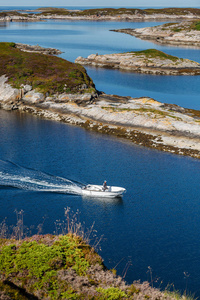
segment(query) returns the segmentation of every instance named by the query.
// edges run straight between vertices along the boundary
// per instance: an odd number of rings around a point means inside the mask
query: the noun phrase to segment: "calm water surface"
[[[32,44],[37,44],[47,47],[54,47],[59,49],[64,52],[61,56],[66,59],[73,61],[80,55],[86,57],[92,53],[104,54],[140,50],[151,48],[156,48],[169,54],[194,60],[200,62],[199,49],[191,48],[182,49],[178,47],[172,47],[156,45],[150,42],[141,40],[129,35],[108,31],[111,29],[128,28],[137,28],[162,24],[162,22],[138,22],[134,23],[130,22],[87,22],[80,21],[76,22],[58,21],[51,20],[46,22],[28,23],[6,23],[0,24],[0,41],[11,41]],[[108,93],[134,97],[149,96],[154,98],[159,101],[169,103],[174,103],[182,106],[196,109],[200,109],[200,76],[156,76],[110,70],[90,68],[87,68],[89,74],[93,79],[97,89]]]
[[[99,134],[92,134],[81,129],[19,113],[0,111],[0,160],[1,172],[6,165],[8,174],[12,167],[7,160],[23,166],[62,177],[89,183],[100,183],[106,179],[110,185],[124,186],[128,191],[122,200],[97,200],[59,193],[31,191],[1,185],[0,194],[0,223],[6,216],[9,224],[15,224],[15,209],[25,211],[24,221],[27,226],[38,225],[45,215],[44,233],[55,231],[54,221],[64,218],[64,208],[68,206],[75,211],[79,208],[81,221],[89,228],[95,220],[95,227],[98,236],[104,235],[101,254],[109,268],[117,268],[119,274],[123,275],[127,263],[132,262],[125,277],[128,282],[138,279],[149,280],[148,267],[152,268],[153,278],[160,278],[159,283],[163,281],[163,288],[169,283],[174,283],[176,288],[182,290],[186,288],[200,297],[200,274],[200,192],[199,188],[200,176],[200,162],[194,159],[176,156],[135,146],[128,142]],[[125,35],[108,31],[110,29],[119,28],[152,26],[161,23],[151,22],[144,23],[106,22],[75,22],[50,21],[38,23],[20,23],[0,24],[0,40],[26,43],[58,48],[65,52],[60,56],[72,61],[78,56],[87,56],[92,53],[100,54],[152,48],[156,48],[171,54],[200,61],[199,50],[160,46]],[[199,109],[199,98],[200,86],[199,77],[148,76],[108,70],[88,68],[88,72],[92,77],[98,89],[109,93],[134,96],[151,96],[158,100]],[[185,278],[184,272],[191,276]]]

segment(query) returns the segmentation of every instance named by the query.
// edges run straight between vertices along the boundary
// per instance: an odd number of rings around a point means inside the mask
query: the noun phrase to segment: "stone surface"
[[[113,31],[120,32],[132,35],[141,38],[141,39],[150,40],[156,43],[161,44],[169,44],[184,47],[192,46],[193,47],[200,47],[200,30],[194,30],[190,28],[192,22],[188,21],[184,21],[180,23],[171,23],[171,25],[165,24],[157,26],[152,27],[138,28],[134,29],[130,28],[117,30],[113,30]]]
[[[152,49],[149,50],[153,53],[153,56],[146,55],[145,53],[137,52],[122,53],[102,55],[93,54],[88,56],[87,58],[79,57],[74,62],[84,65],[88,65],[96,67],[110,68],[119,69],[129,70],[133,72],[145,73],[163,75],[200,75],[200,64],[196,62],[192,61],[188,59],[182,59],[169,56],[162,52]],[[163,58],[162,54],[166,55],[166,58]],[[154,55],[157,54],[157,56]]]
[[[200,158],[200,111],[182,108],[176,105],[161,103],[153,99],[145,97],[141,98],[122,97],[110,95],[102,94],[97,97],[97,95],[88,94],[54,95],[51,97],[43,95],[33,90],[28,92],[22,89],[20,90],[14,89],[6,83],[6,76],[0,77],[0,107],[9,110],[17,109],[21,112],[30,113],[45,118],[80,126],[93,131],[109,134],[128,139],[137,144],[173,153],[184,155],[188,155],[196,158]]]
[[[21,50],[25,52],[29,52],[40,53],[48,55],[58,55],[62,53],[60,50],[53,48],[45,48],[38,45],[29,45],[20,43],[16,43],[16,47]]]

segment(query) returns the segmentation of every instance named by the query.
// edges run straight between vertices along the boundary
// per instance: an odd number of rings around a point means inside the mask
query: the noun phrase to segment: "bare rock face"
[[[12,101],[16,100],[21,98],[21,91],[15,88],[13,88],[8,84],[6,83],[7,79],[8,78],[4,75],[0,77],[0,100],[1,102]]]
[[[44,94],[37,92],[33,90],[34,91],[30,91],[25,94],[22,98],[22,100],[23,100],[33,103],[39,103],[43,102],[45,98]]]
[[[69,93],[56,94],[51,96],[45,95],[41,93],[36,90],[32,90],[32,86],[28,85],[21,85],[20,89],[14,88],[9,84],[7,82],[8,78],[4,75],[0,77],[0,106],[6,109],[10,110],[17,109],[18,106],[22,106],[24,103],[29,104],[36,104],[50,102],[51,104],[56,103],[65,103],[72,102],[76,103],[80,105],[85,105],[92,102],[97,96],[96,92],[90,93],[85,93],[67,94]]]

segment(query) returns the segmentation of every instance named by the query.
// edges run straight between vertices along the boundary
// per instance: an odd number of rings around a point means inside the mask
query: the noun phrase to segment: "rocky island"
[[[146,97],[139,98],[123,97],[112,95],[108,95],[96,91],[93,81],[90,79],[85,70],[80,64],[75,64],[54,56],[27,52],[22,51],[16,47],[14,43],[0,43],[0,108],[8,110],[16,110],[22,113],[27,112],[42,117],[80,126],[86,129],[125,138],[139,145],[161,150],[182,155],[188,155],[196,158],[200,158],[200,112],[192,109],[187,109],[174,105],[161,103],[153,99]]]
[[[87,57],[88,58],[78,57],[74,62],[84,65],[88,65],[96,67],[111,68],[115,69],[128,70],[132,72],[152,74],[163,75],[200,75],[200,64],[196,62],[192,61],[188,59],[184,59],[169,55],[161,51],[154,49],[146,49],[148,50],[129,52],[125,53],[109,54],[104,55],[92,54]]]
[[[70,10],[63,8],[47,7],[36,9],[37,14],[33,11],[30,10],[21,12],[15,11],[2,11],[0,14],[0,22],[19,21],[39,21],[47,19],[56,19],[79,20],[87,20],[110,21],[134,21],[157,20],[167,20],[176,19],[182,20],[186,19],[188,20],[195,19],[200,17],[200,9],[196,8],[175,8],[153,9],[119,8],[120,9],[108,8],[101,8],[81,10]]]
[[[124,29],[114,30],[113,31],[129,34],[140,38],[145,40],[149,40],[154,42],[158,44],[166,44],[179,46],[184,47],[192,46],[193,47],[200,47],[200,19],[193,21],[185,21],[178,23],[169,23],[157,26],[151,27],[133,29],[131,28]]]

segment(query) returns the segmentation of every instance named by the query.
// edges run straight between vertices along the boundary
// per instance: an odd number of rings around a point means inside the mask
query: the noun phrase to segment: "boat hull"
[[[108,186],[108,187],[105,191],[102,186],[98,185],[88,185],[82,189],[82,195],[85,196],[93,197],[97,197],[101,198],[102,197],[109,198],[122,197],[123,193],[125,193],[126,189],[121,187]]]

